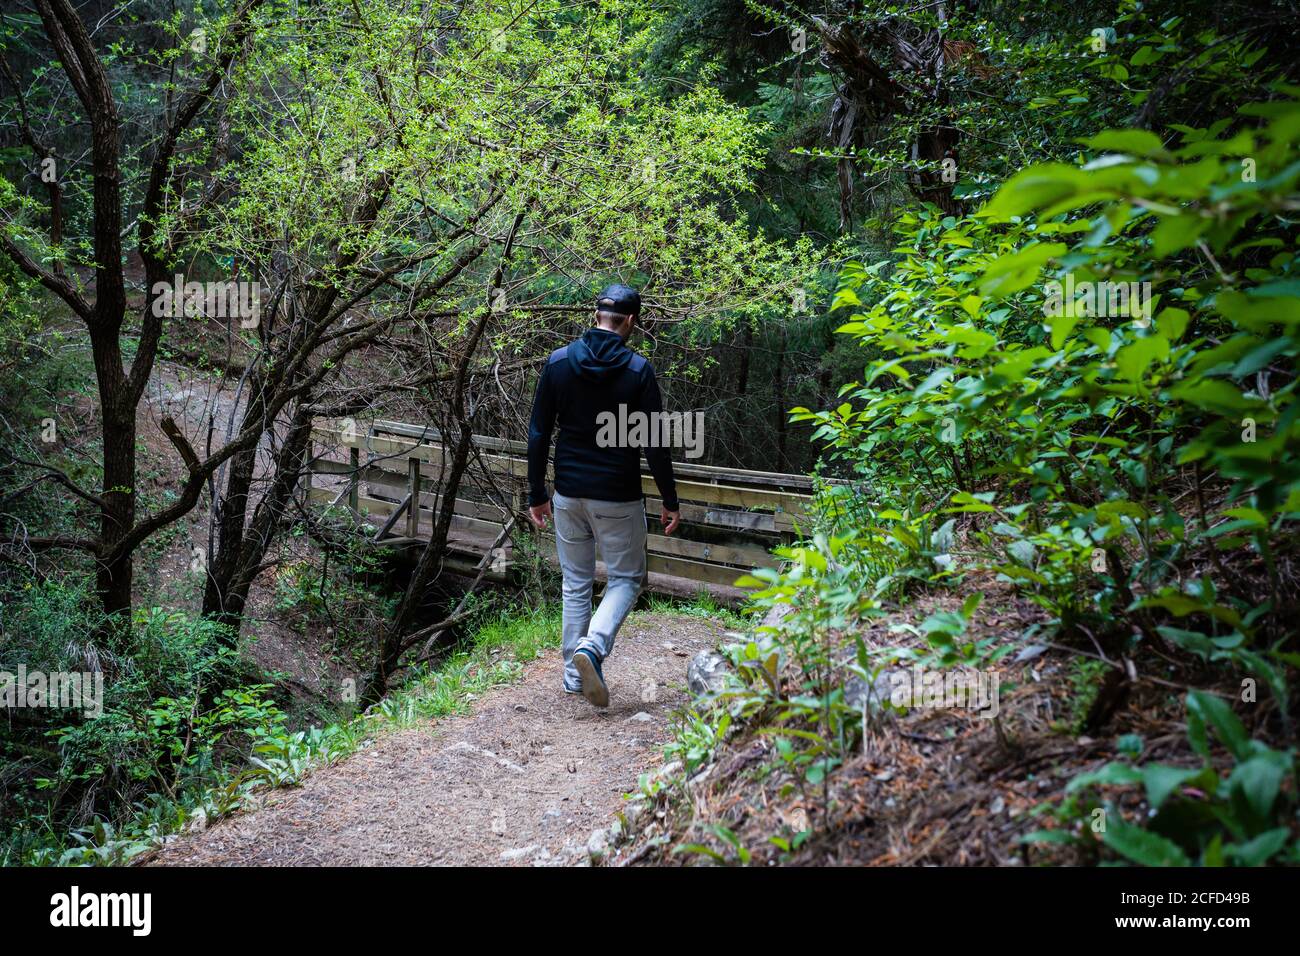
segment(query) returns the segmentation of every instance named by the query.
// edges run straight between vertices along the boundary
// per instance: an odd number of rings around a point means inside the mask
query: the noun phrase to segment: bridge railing
[[[649,572],[729,589],[738,577],[753,567],[774,566],[779,562],[768,549],[794,537],[800,525],[807,525],[813,483],[807,476],[731,469],[675,461],[674,466],[683,525],[672,538],[657,532],[661,501],[652,477],[643,469],[642,481],[651,522],[647,543]],[[344,505],[381,523],[375,540],[397,547],[426,541],[441,501],[436,492],[447,453],[437,429],[379,419],[365,428],[323,424],[313,429],[314,447],[306,481],[311,502]],[[504,532],[513,516],[516,528],[526,526],[527,465],[525,444],[487,436],[474,436],[471,468],[455,501],[448,550],[473,564],[493,550],[493,577],[504,577],[513,549]],[[543,548],[554,551],[553,535],[533,533]]]

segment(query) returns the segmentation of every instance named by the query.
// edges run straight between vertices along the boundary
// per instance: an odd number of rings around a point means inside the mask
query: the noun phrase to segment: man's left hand
[[[552,518],[552,507],[550,501],[547,501],[542,504],[530,507],[528,513],[529,518],[532,524],[539,529],[545,529],[547,520]]]

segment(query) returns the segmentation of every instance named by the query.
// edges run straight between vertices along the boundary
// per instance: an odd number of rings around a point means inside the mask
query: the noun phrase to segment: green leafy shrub
[[[1271,862],[1300,863],[1300,844],[1290,830],[1298,807],[1296,790],[1297,756],[1294,749],[1277,750],[1251,737],[1226,702],[1213,695],[1194,690],[1186,696],[1188,742],[1202,763],[1187,767],[1155,763],[1112,762],[1097,770],[1074,777],[1066,791],[1073,796],[1054,811],[1063,828],[1029,834],[1025,841],[1043,843],[1064,842],[1090,848],[1098,835],[1105,846],[1125,860],[1145,866],[1227,865],[1256,866]],[[1144,825],[1128,822],[1114,803],[1097,799],[1099,789],[1141,787]],[[1228,754],[1226,773],[1217,768],[1211,749],[1210,729]],[[1086,826],[1080,820],[1097,821]]]
[[[1265,684],[1277,699],[1280,723],[1290,726],[1286,670],[1300,663],[1290,627],[1298,583],[1282,571],[1294,560],[1300,504],[1300,407],[1295,394],[1300,357],[1300,293],[1290,215],[1300,198],[1300,163],[1293,158],[1300,133],[1300,91],[1286,86],[1275,100],[1243,106],[1238,129],[1227,119],[1206,128],[1178,127],[1174,144],[1144,130],[1112,130],[1086,138],[1083,162],[1033,165],[1012,177],[981,212],[962,219],[924,210],[902,216],[896,262],[846,266],[836,303],[853,311],[839,332],[857,340],[870,360],[864,380],[844,386],[842,405],[830,411],[794,410],[856,475],[852,494],[872,501],[876,520],[910,524],[919,513],[959,516],[966,566],[993,570],[1045,609],[1055,638],[1067,641],[1088,638],[1113,653],[1132,654],[1142,645],[1179,650]],[[1237,842],[1201,843],[1191,858],[1221,862],[1267,859],[1282,846],[1263,820],[1263,801],[1224,803],[1253,811],[1253,825],[1224,811],[1207,817]],[[1289,758],[1255,740],[1237,749],[1250,774],[1284,766]],[[1134,294],[1116,315],[1119,287]]]
[[[359,667],[367,666],[373,654],[373,634],[391,614],[397,603],[397,596],[378,594],[374,583],[384,577],[381,556],[363,540],[359,546],[329,553],[324,560],[300,560],[287,563],[279,569],[275,581],[275,609],[289,625],[303,633],[314,630],[327,635],[327,642],[337,655]],[[338,537],[343,541],[349,541],[346,532]]]
[[[1283,594],[1275,552],[1294,538],[1285,532],[1300,507],[1299,425],[1294,395],[1300,301],[1286,226],[1276,212],[1294,200],[1300,168],[1290,162],[1300,110],[1290,97],[1243,111],[1268,119],[1259,132],[1215,137],[1210,130],[1188,131],[1182,148],[1168,150],[1150,133],[1117,130],[1087,140],[1102,155],[1082,167],[1050,163],[1015,175],[980,215],[960,220],[927,212],[903,216],[901,257],[886,277],[883,266],[847,266],[836,302],[858,311],[840,328],[875,357],[864,380],[844,387],[846,402],[832,412],[797,411],[859,475],[859,493],[877,502],[921,500],[967,521],[978,543],[1004,554],[996,568],[1054,613],[1064,633],[1117,611],[1130,613],[1144,632],[1154,632],[1149,610],[1188,592],[1183,567],[1191,555],[1246,547],[1263,565],[1271,585],[1267,594],[1241,596],[1206,622],[1252,640],[1244,612],[1264,601],[1276,611]],[[1054,280],[1149,282],[1156,288],[1150,319],[1045,314],[1044,272]],[[1184,279],[1163,289],[1164,260],[1192,246],[1198,252]],[[1243,152],[1275,175],[1242,182]],[[1191,526],[1174,498],[1204,504]],[[1223,500],[1217,509],[1206,505],[1212,483]],[[1092,212],[1071,220],[1061,215],[1080,208]]]
[[[177,795],[212,784],[224,759],[244,759],[256,741],[279,730],[284,717],[267,695],[269,685],[249,681],[246,667],[225,638],[222,627],[203,618],[154,608],[137,610],[130,629],[105,628],[93,597],[71,580],[50,580],[12,585],[3,594],[0,669],[15,673],[20,663],[30,671],[99,672],[103,678],[102,712],[98,717],[76,709],[25,709],[0,747],[0,758],[12,772],[4,774],[9,792],[2,826],[10,855],[47,840],[40,830],[76,829],[97,819],[106,823],[153,794]]]

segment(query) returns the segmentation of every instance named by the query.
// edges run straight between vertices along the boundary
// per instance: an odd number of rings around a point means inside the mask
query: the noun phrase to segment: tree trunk
[[[365,680],[359,699],[363,707],[378,701],[387,692],[388,682],[408,644],[407,638],[424,595],[440,568],[446,545],[460,484],[467,469],[473,434],[471,424],[463,420],[459,426],[453,459],[439,490],[441,498],[440,510],[429,541],[421,553],[408,585],[381,643],[374,668]]]
[[[103,448],[102,503],[100,514],[100,537],[103,552],[108,553],[134,527],[136,510],[135,406],[121,362],[116,329],[109,334],[92,334],[92,345],[99,389]],[[129,553],[111,561],[99,560],[96,577],[96,591],[106,615],[123,615],[129,620],[132,604],[133,562]]]
[[[246,530],[241,523],[237,532],[224,533],[206,580],[203,614],[229,626],[231,642],[238,638],[250,588],[279,533],[288,507],[303,471],[314,417],[307,409],[309,401],[302,401],[295,414],[288,433],[276,459],[270,486],[258,503]],[[246,487],[243,501],[248,500]]]
[[[736,395],[743,398],[747,391],[749,376],[751,355],[753,344],[753,326],[749,320],[745,320],[741,348],[740,363],[736,387]]]
[[[243,545],[249,497],[254,476],[258,444],[236,453],[229,462],[225,489],[217,503],[216,544],[211,562],[207,570],[202,614],[236,628],[242,607],[232,608],[227,603],[230,586],[236,574]],[[241,432],[264,416],[264,407],[262,399],[264,384],[258,375],[250,383],[251,395],[241,423]]]
[[[948,103],[948,90],[944,79],[946,56],[942,30],[918,26],[904,17],[886,17],[865,27],[851,20],[833,25],[816,15],[810,19],[822,42],[822,60],[843,76],[832,109],[828,134],[839,151],[847,155],[838,162],[842,232],[851,231],[851,213],[856,164],[852,153],[865,145],[866,128],[913,113],[916,102]],[[959,214],[962,204],[952,196],[955,180],[950,182],[943,176],[943,160],[952,160],[951,171],[956,171],[959,130],[946,122],[920,131],[910,145],[911,161],[925,167],[907,175],[908,186],[921,201],[934,203],[947,214]],[[946,21],[945,4],[935,3],[940,21]]]
[[[775,375],[775,386],[777,418],[776,423],[778,444],[777,453],[777,471],[788,472],[787,446],[787,411],[785,371],[785,364],[787,341],[786,331],[783,325],[780,334]]]

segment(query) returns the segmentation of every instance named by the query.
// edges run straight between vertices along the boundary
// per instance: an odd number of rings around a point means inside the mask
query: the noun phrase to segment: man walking
[[[597,297],[594,326],[572,343],[551,353],[539,379],[528,432],[529,519],[540,529],[552,517],[563,578],[563,633],[564,689],[600,707],[608,706],[609,696],[601,665],[613,649],[615,636],[643,587],[646,573],[646,518],[642,494],[640,459],[642,449],[609,437],[597,424],[603,412],[625,422],[628,413],[643,412],[654,422],[663,408],[654,371],[646,359],[625,346],[640,317],[640,293],[628,286],[614,283]],[[680,515],[670,455],[666,447],[643,448],[664,505],[660,516],[667,536],[679,525]],[[597,545],[607,567],[607,587],[598,608],[592,614],[592,596]],[[546,467],[553,430],[558,422],[554,461],[555,494],[548,498],[545,485]]]

